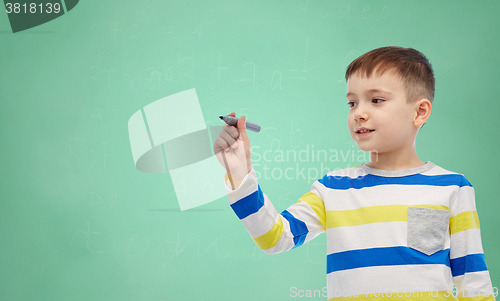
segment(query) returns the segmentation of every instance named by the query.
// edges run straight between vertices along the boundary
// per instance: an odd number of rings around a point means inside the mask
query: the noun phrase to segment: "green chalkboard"
[[[261,133],[248,132],[254,150],[253,167],[262,174],[258,182],[279,212],[287,208],[311,188],[311,184],[330,170],[345,168],[368,162],[370,156],[352,156],[358,149],[348,133],[345,70],[350,62],[368,50],[391,45],[415,48],[426,55],[435,70],[436,90],[431,117],[417,137],[416,148],[420,159],[465,175],[475,189],[483,246],[493,285],[500,286],[499,226],[500,196],[498,151],[500,114],[500,51],[500,1],[486,1],[245,1],[101,1],[63,1],[65,13],[44,23],[15,33],[7,13],[0,11],[0,152],[2,160],[0,215],[0,300],[151,300],[294,300],[290,289],[321,290],[326,286],[326,234],[290,252],[270,256],[258,249],[224,196],[188,210],[181,210],[167,166],[156,165],[167,172],[141,172],[136,166],[131,148],[128,124],[134,113],[147,114],[145,107],[168,96],[195,89],[206,128],[224,124],[217,116],[234,113],[262,126]],[[265,151],[299,151],[336,150],[338,160],[264,159]],[[278,172],[289,168],[306,173],[287,178]],[[187,189],[196,189],[197,173],[187,181]],[[319,296],[307,299],[327,299]]]

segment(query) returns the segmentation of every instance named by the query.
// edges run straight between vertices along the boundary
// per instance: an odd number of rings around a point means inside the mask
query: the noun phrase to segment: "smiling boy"
[[[361,70],[351,75],[353,64],[347,71],[348,104],[350,107],[348,119],[348,127],[352,138],[362,151],[376,150],[370,153],[370,161],[366,166],[384,170],[397,170],[408,169],[426,164],[417,157],[415,143],[416,136],[420,126],[424,124],[430,116],[432,104],[433,93],[424,98],[410,102],[407,101],[405,86],[395,71],[387,71],[380,76],[360,77]],[[371,130],[369,132],[359,134],[359,130]],[[432,86],[435,83],[432,77]],[[378,72],[383,72],[379,67]]]
[[[361,150],[370,152],[370,162],[353,167],[330,172],[313,183],[310,191],[306,193],[295,203],[281,213],[277,212],[267,195],[262,191],[251,163],[250,144],[245,126],[245,116],[241,117],[236,128],[226,125],[214,145],[214,150],[222,166],[227,169],[226,188],[230,205],[242,222],[257,245],[267,254],[275,254],[296,248],[325,232],[327,236],[327,300],[494,300],[491,282],[482,248],[478,217],[476,211],[474,189],[464,175],[447,170],[429,161],[423,163],[417,156],[415,142],[417,133],[430,116],[434,94],[434,75],[430,64],[423,54],[412,48],[382,47],[363,54],[348,66],[346,76],[349,111],[347,123],[351,136]],[[451,293],[454,284],[457,291]]]

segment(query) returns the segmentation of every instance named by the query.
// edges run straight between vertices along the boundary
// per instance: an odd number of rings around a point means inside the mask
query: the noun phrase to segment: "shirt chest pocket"
[[[431,255],[443,249],[445,245],[445,240],[447,232],[449,219],[449,211],[447,210],[434,209],[417,207],[408,207],[407,241],[407,246],[423,253],[427,255]]]

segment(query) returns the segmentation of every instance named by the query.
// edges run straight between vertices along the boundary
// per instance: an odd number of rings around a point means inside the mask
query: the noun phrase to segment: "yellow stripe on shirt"
[[[470,297],[466,297],[460,298],[460,301],[495,301],[495,299],[493,295],[488,295],[490,296],[481,295],[483,296]]]
[[[460,213],[455,216],[450,218],[449,224],[450,228],[450,234],[454,234],[468,229],[474,229],[472,228],[480,229],[479,219],[478,216],[477,211],[473,210],[471,211],[467,211]]]
[[[264,250],[272,248],[275,246],[282,235],[285,232],[283,227],[282,218],[281,214],[278,218],[278,220],[270,230],[264,234],[258,237],[253,239],[260,249]]]
[[[305,202],[311,207],[316,214],[320,222],[326,230],[326,219],[325,208],[323,200],[314,193],[312,192],[308,192],[301,197],[298,202],[304,201]]]
[[[408,222],[408,207],[416,207],[436,209],[449,210],[447,206],[435,205],[381,205],[379,206],[372,206],[351,210],[332,210],[326,212],[327,222],[327,229],[338,227],[354,226],[372,223],[377,223],[397,221]]]

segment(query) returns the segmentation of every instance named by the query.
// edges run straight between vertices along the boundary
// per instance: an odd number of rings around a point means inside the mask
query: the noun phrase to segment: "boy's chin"
[[[365,143],[359,143],[359,141],[354,140],[354,143],[358,146],[359,150],[364,151],[369,151],[370,149],[369,145]]]
[[[370,148],[366,147],[359,147],[359,144],[358,146],[360,151],[364,151],[365,152],[370,150]]]

